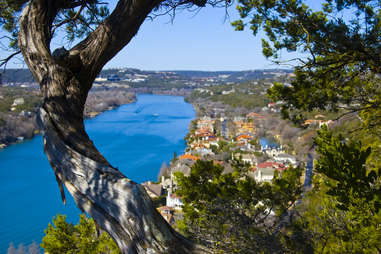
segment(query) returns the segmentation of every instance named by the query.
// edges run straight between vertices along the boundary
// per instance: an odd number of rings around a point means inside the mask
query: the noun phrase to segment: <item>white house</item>
[[[242,161],[250,164],[251,165],[256,165],[257,163],[257,159],[254,155],[250,154],[242,154]]]
[[[16,98],[13,103],[12,106],[15,106],[24,104],[24,98]]]
[[[264,163],[259,163],[254,170],[253,175],[254,173],[254,179],[258,182],[272,182],[270,181],[274,178],[274,174],[276,170],[278,171],[282,171],[286,169],[286,168],[283,164],[275,162],[262,162]]]
[[[174,208],[181,208],[183,207],[183,203],[181,197],[175,194],[176,193],[171,193],[169,190],[166,199],[166,206]]]
[[[295,157],[291,155],[285,153],[281,153],[279,154],[275,156],[274,155],[274,160],[277,162],[289,165],[290,164],[294,166],[298,165],[297,164],[297,161]]]

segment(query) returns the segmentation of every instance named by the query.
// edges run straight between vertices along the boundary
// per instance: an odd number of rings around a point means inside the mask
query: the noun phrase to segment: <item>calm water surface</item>
[[[98,148],[111,164],[116,167],[133,180],[139,182],[150,180],[156,180],[160,166],[164,161],[168,163],[174,152],[181,153],[185,150],[184,138],[188,130],[188,124],[195,117],[195,113],[191,105],[184,102],[183,97],[152,95],[138,95],[138,102],[119,107],[118,109],[106,112],[93,119],[85,121],[87,132]],[[69,221],[76,223],[80,213],[69,194],[66,206],[62,205],[58,188],[54,174],[43,152],[42,137],[38,136],[33,139],[7,148],[0,151],[0,254],[5,253],[11,241],[16,246],[21,243],[27,245],[34,241],[40,243],[44,230],[55,214],[66,214]]]

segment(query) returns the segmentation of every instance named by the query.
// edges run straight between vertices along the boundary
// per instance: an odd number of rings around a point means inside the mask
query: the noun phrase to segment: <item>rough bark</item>
[[[210,253],[205,248],[193,244],[172,229],[154,208],[149,197],[141,186],[128,179],[120,172],[109,164],[105,158],[100,154],[88,136],[84,128],[83,113],[86,97],[96,76],[105,64],[110,59],[131,40],[148,14],[161,1],[139,0],[120,0],[116,9],[109,18],[84,40],[69,51],[62,49],[50,53],[51,28],[53,20],[60,8],[69,1],[33,0],[25,7],[20,18],[19,46],[26,62],[35,78],[39,82],[44,98],[44,102],[40,112],[41,124],[44,130],[44,148],[56,176],[64,203],[63,183],[80,209],[93,217],[97,224],[110,234],[124,253]]]

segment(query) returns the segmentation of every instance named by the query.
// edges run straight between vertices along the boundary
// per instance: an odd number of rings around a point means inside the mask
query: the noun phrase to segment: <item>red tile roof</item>
[[[257,168],[270,168],[270,167],[274,168],[278,170],[285,170],[286,168],[283,164],[275,162],[262,162],[264,163],[259,163],[257,166]]]

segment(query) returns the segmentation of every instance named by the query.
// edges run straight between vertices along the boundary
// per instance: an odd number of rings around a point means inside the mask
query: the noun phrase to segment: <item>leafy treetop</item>
[[[317,108],[322,109],[337,110],[341,108],[356,112],[361,111],[363,115],[374,120],[368,113],[380,116],[381,93],[380,89],[381,57],[381,9],[379,0],[325,0],[320,10],[314,11],[300,0],[239,0],[237,8],[242,18],[232,23],[238,31],[249,25],[255,36],[262,27],[269,40],[262,40],[263,54],[277,63],[281,63],[281,53],[283,49],[292,52],[298,51],[304,53],[305,58],[296,58],[298,64],[295,70],[296,77],[291,86],[287,87],[277,83],[268,93],[272,99],[285,101],[283,108],[284,116],[300,121],[302,117],[297,110],[310,111]]]

